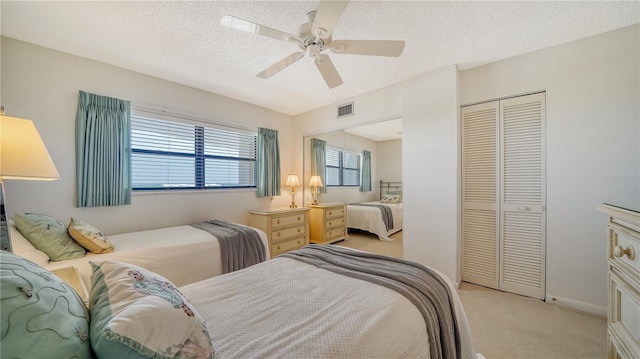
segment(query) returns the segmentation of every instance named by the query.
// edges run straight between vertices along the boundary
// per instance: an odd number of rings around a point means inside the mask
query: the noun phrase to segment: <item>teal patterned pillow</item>
[[[20,358],[91,358],[92,354],[89,339],[89,314],[82,300],[70,286],[53,274],[34,263],[9,252],[0,251],[0,301],[1,313],[0,355],[1,359]]]
[[[58,261],[67,259],[80,258],[85,255],[85,250],[71,238],[65,224],[48,215],[40,214],[27,213],[25,214],[16,214],[14,217],[15,226],[29,242],[30,242],[39,250],[47,254],[52,261]]]
[[[205,359],[213,357],[213,350],[210,338],[203,320],[197,311],[172,283],[160,275],[131,264],[109,261],[98,263],[91,262],[93,269],[91,280],[90,305],[91,322],[90,335],[92,348],[98,357],[111,358],[200,358]]]

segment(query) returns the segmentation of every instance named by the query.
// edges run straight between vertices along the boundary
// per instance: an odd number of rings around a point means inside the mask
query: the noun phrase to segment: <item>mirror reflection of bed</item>
[[[336,182],[335,177],[331,178],[325,188],[326,193],[320,193],[317,197],[319,203],[347,203],[348,239],[334,244],[342,246],[403,258],[402,240],[402,119],[398,118],[329,132],[304,136],[304,170],[303,175],[304,195],[303,199],[306,206],[312,203],[311,189],[307,187],[313,171],[311,157],[313,152],[311,144],[313,138],[325,141],[329,153],[334,154],[344,152],[345,164],[347,156],[367,151],[371,152],[371,191],[363,191],[353,183]],[[332,168],[330,155],[327,155],[327,176],[343,176],[340,171],[350,171],[343,168]],[[359,166],[362,166],[362,155],[359,155]],[[383,222],[386,211],[387,223]]]

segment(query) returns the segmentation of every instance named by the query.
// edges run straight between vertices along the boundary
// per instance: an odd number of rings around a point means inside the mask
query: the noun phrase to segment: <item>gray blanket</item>
[[[429,268],[413,262],[366,252],[358,252],[335,246],[319,245],[312,244],[298,250],[285,253],[279,256],[295,259],[331,271],[351,277],[371,282],[391,289],[403,295],[408,299],[419,309],[425,320],[432,359],[449,358],[461,358],[460,335],[455,314],[455,306],[448,285],[439,275]]]
[[[364,203],[354,203],[349,205],[375,207],[376,207],[380,209],[383,222],[384,222],[386,230],[389,231],[389,230],[394,228],[394,226],[393,215],[390,207],[385,205],[380,204]]]
[[[193,227],[206,231],[216,237],[220,243],[222,268],[223,273],[227,273],[242,269],[258,263],[265,261],[265,250],[264,245],[258,233],[254,230],[248,227],[220,220],[213,220],[200,223],[192,224]]]

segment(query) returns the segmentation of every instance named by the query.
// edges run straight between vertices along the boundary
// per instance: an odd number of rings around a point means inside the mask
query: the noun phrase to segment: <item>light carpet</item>
[[[606,358],[606,337],[607,333],[606,318],[581,312],[553,303],[546,303],[540,300],[494,290],[463,282],[458,291],[470,325],[475,350],[489,359],[511,359],[528,358],[535,359]],[[338,242],[339,245],[402,258],[402,231],[393,235],[394,242],[379,241],[375,235],[357,232],[350,233],[348,241]]]

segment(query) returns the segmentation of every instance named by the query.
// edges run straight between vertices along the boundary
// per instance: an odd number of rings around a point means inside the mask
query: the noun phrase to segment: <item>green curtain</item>
[[[258,170],[257,197],[264,197],[277,196],[281,194],[281,185],[280,162],[279,149],[278,134],[277,130],[259,128],[257,142],[257,164]]]
[[[311,138],[311,175],[318,174],[320,177],[324,186],[319,188],[318,189],[318,193],[327,194],[326,167],[326,141],[314,138]]]
[[[360,184],[359,192],[368,192],[372,190],[371,171],[372,173],[371,166],[371,152],[363,149],[362,156],[362,164]]]
[[[131,204],[131,171],[130,148],[130,102],[114,98],[97,95],[80,91],[76,121],[76,157],[77,207],[113,206]]]

